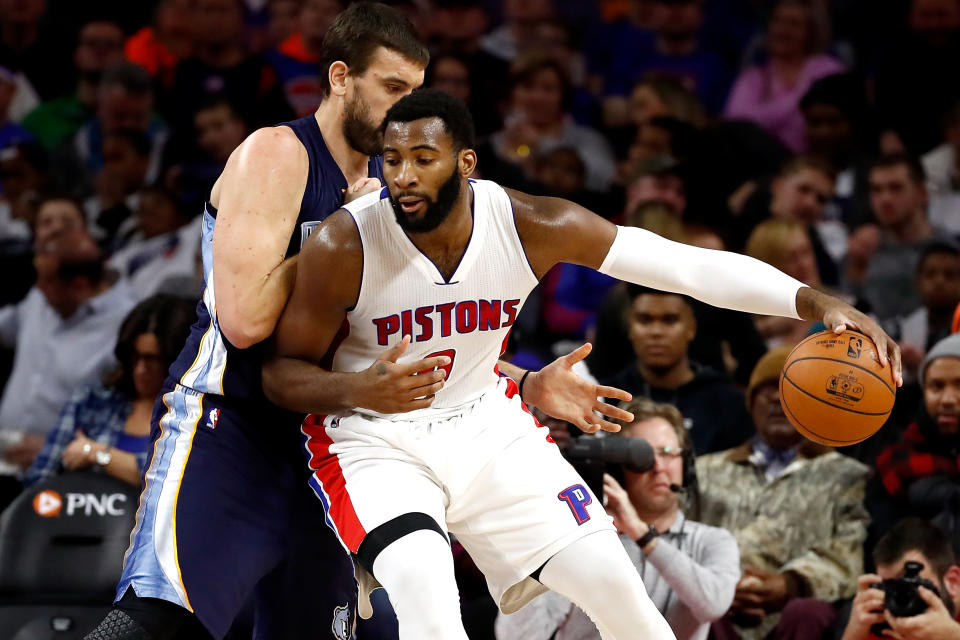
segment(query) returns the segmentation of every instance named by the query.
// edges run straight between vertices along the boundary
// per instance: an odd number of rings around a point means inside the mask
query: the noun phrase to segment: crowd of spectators
[[[620,224],[646,228],[678,242],[746,253],[874,315],[903,347],[906,383],[882,432],[862,444],[835,451],[805,443],[784,419],[774,381],[788,349],[819,326],[789,319],[749,317],[674,295],[626,286],[581,267],[561,265],[546,276],[515,325],[510,352],[527,366],[547,361],[588,339],[596,345],[586,363],[592,376],[656,403],[635,406],[641,418],[626,433],[656,444],[659,474],[682,487],[654,505],[636,499],[645,480],[628,472],[608,479],[611,505],[628,547],[654,518],[664,529],[659,543],[630,551],[654,596],[683,638],[758,638],[869,637],[878,615],[875,582],[901,574],[904,559],[922,556],[952,618],[960,589],[953,550],[938,550],[934,530],[960,551],[960,342],[948,336],[960,291],[960,83],[951,81],[960,52],[960,0],[385,0],[410,18],[432,50],[425,82],[468,103],[480,133],[478,176],[532,193],[566,197]],[[0,508],[24,487],[62,469],[94,468],[135,482],[159,370],[170,363],[202,288],[199,223],[204,200],[233,150],[253,129],[313,113],[322,97],[317,66],[324,32],[348,0],[0,0],[0,382]],[[530,619],[569,639],[579,627],[566,602],[544,600]],[[940,525],[925,537],[910,537],[897,522],[911,515]],[[698,487],[688,488],[678,450],[697,456]],[[496,622],[498,637],[536,637],[511,630],[509,617]],[[551,425],[558,443],[581,436],[562,424]],[[493,637],[494,616],[488,615],[475,637]],[[904,639],[928,637],[894,620]],[[684,574],[664,560],[689,555]],[[704,539],[724,560],[705,556]]]

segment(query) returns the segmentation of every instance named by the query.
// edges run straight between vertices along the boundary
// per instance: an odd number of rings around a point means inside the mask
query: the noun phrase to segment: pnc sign
[[[128,497],[123,493],[102,494],[71,492],[61,496],[58,492],[51,490],[42,490],[33,498],[33,507],[35,512],[42,517],[79,516],[90,517],[121,516],[126,513],[124,507]]]

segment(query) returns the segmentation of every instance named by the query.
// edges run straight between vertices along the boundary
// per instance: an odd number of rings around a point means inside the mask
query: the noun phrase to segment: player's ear
[[[330,66],[328,70],[328,77],[331,95],[343,96],[346,92],[346,80],[349,74],[349,68],[347,64],[341,61],[335,61]]]
[[[475,169],[477,164],[477,157],[475,151],[472,149],[462,149],[458,154],[458,169],[460,174],[464,177],[469,177]]]

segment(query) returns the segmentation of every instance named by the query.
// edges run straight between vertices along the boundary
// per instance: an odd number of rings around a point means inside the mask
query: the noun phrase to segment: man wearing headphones
[[[624,488],[609,474],[604,476],[603,494],[607,509],[621,532],[621,539],[632,561],[641,575],[649,596],[670,625],[678,640],[706,640],[712,622],[722,617],[732,602],[740,573],[740,559],[736,539],[726,530],[688,520],[681,510],[681,496],[696,495],[696,476],[691,443],[680,412],[673,405],[656,403],[646,398],[638,398],[621,407],[633,413],[634,421],[612,436],[644,438],[655,452],[655,466],[647,472],[636,472],[624,465]],[[499,615],[496,625],[497,640],[599,640],[599,633],[586,614],[560,595],[549,591],[513,615]]]

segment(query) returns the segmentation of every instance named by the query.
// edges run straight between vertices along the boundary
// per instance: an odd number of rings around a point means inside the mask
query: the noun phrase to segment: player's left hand
[[[359,180],[348,187],[344,194],[344,204],[348,203],[362,196],[372,192],[380,190],[382,187],[379,179],[375,177],[367,177]]]
[[[924,612],[916,616],[899,618],[892,615],[888,610],[884,610],[884,616],[891,629],[883,634],[887,637],[908,640],[960,640],[960,624],[953,620],[947,610],[941,598],[925,587],[921,586],[917,589],[920,596],[927,603],[928,607]]]
[[[596,384],[581,377],[573,370],[573,366],[584,359],[592,349],[592,345],[588,342],[567,355],[559,358],[538,371],[530,373],[524,384],[523,402],[536,406],[549,415],[571,423],[587,433],[593,433],[601,429],[605,431],[618,432],[621,426],[608,420],[604,417],[628,421],[634,419],[632,414],[599,399],[603,397],[624,400],[632,399],[631,393],[615,388]]]
[[[821,320],[831,330],[838,334],[850,328],[863,333],[874,343],[881,366],[891,365],[893,379],[898,387],[903,385],[902,363],[900,348],[894,340],[887,335],[877,322],[845,302],[827,294],[806,287],[798,294],[797,303],[799,314],[806,319]]]

